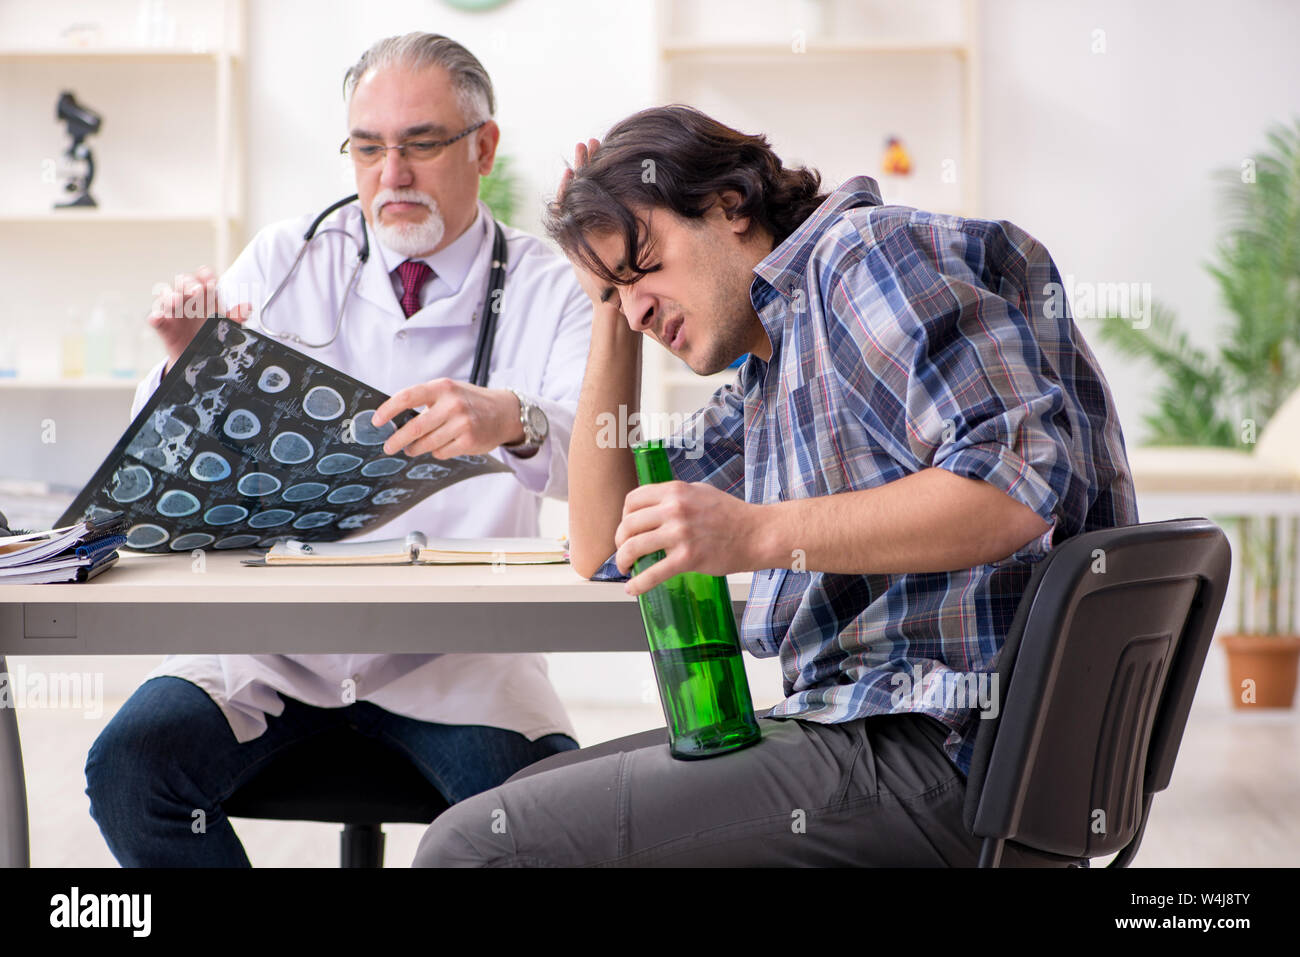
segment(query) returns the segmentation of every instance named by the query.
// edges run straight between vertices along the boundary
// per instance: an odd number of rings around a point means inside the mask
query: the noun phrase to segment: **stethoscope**
[[[358,282],[360,273],[370,254],[368,231],[363,221],[360,242],[347,230],[337,226],[321,227],[322,222],[338,209],[357,200],[358,196],[353,194],[329,206],[315,218],[303,236],[303,243],[284,278],[262,305],[259,312],[261,331],[270,336],[311,348],[325,348],[337,340],[348,299]],[[314,238],[331,232],[344,235],[357,249],[357,259],[339,306],[332,335],[323,343],[310,343],[293,333],[272,331],[266,326],[265,317],[268,310],[279,297],[297,269]],[[507,251],[505,238],[499,222],[494,221],[494,238],[490,276],[482,308],[475,320],[482,316],[471,373],[469,381],[476,385],[486,386],[496,327],[496,318],[500,310],[507,264]]]

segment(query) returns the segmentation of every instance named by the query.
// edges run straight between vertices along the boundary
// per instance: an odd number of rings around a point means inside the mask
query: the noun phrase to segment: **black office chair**
[[[429,823],[450,805],[403,754],[346,726],[340,726],[296,744],[233,794],[223,805],[227,816],[279,820],[305,820],[344,824],[341,840],[341,866],[345,868],[382,867],[384,850],[383,823]]]
[[[980,720],[964,806],[965,825],[983,842],[979,867],[999,867],[1006,843],[1013,843],[1019,856],[1055,861],[1070,859],[1085,867],[1089,859],[1117,853],[1110,867],[1126,867],[1137,853],[1155,793],[1168,786],[1196,687],[1226,593],[1231,551],[1224,533],[1207,519],[1191,518],[1088,532],[1060,544],[1035,566],[997,665],[998,717]]]

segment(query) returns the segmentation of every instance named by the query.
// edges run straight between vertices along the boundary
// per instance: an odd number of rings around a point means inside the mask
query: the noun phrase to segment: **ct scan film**
[[[261,547],[290,538],[306,541],[335,541],[383,524],[440,489],[476,475],[509,470],[493,457],[473,455],[438,461],[429,454],[385,456],[381,444],[416,413],[408,409],[380,428],[372,426],[371,415],[389,396],[229,319],[209,318],[90,481],[59,520],[59,526],[118,510],[128,514],[127,549],[154,552]]]

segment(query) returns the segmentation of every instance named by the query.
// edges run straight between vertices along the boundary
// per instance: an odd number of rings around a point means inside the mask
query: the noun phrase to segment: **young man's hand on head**
[[[620,301],[616,290],[608,283],[593,274],[574,258],[569,257],[579,284],[592,301],[598,315],[604,313],[609,316],[616,314],[621,317]],[[584,142],[576,143],[573,167],[565,168],[557,193],[557,202],[561,201],[576,171],[586,165],[599,148],[599,140],[592,138]]]

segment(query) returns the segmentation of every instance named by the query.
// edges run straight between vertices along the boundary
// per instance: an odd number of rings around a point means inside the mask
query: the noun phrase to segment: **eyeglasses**
[[[453,137],[440,141],[420,139],[410,140],[391,146],[383,146],[371,144],[351,144],[350,137],[344,140],[340,148],[340,154],[349,155],[357,166],[370,168],[381,163],[388,150],[398,150],[400,155],[415,163],[427,162],[435,158],[448,146],[458,141],[484,126],[487,120],[482,120]]]

